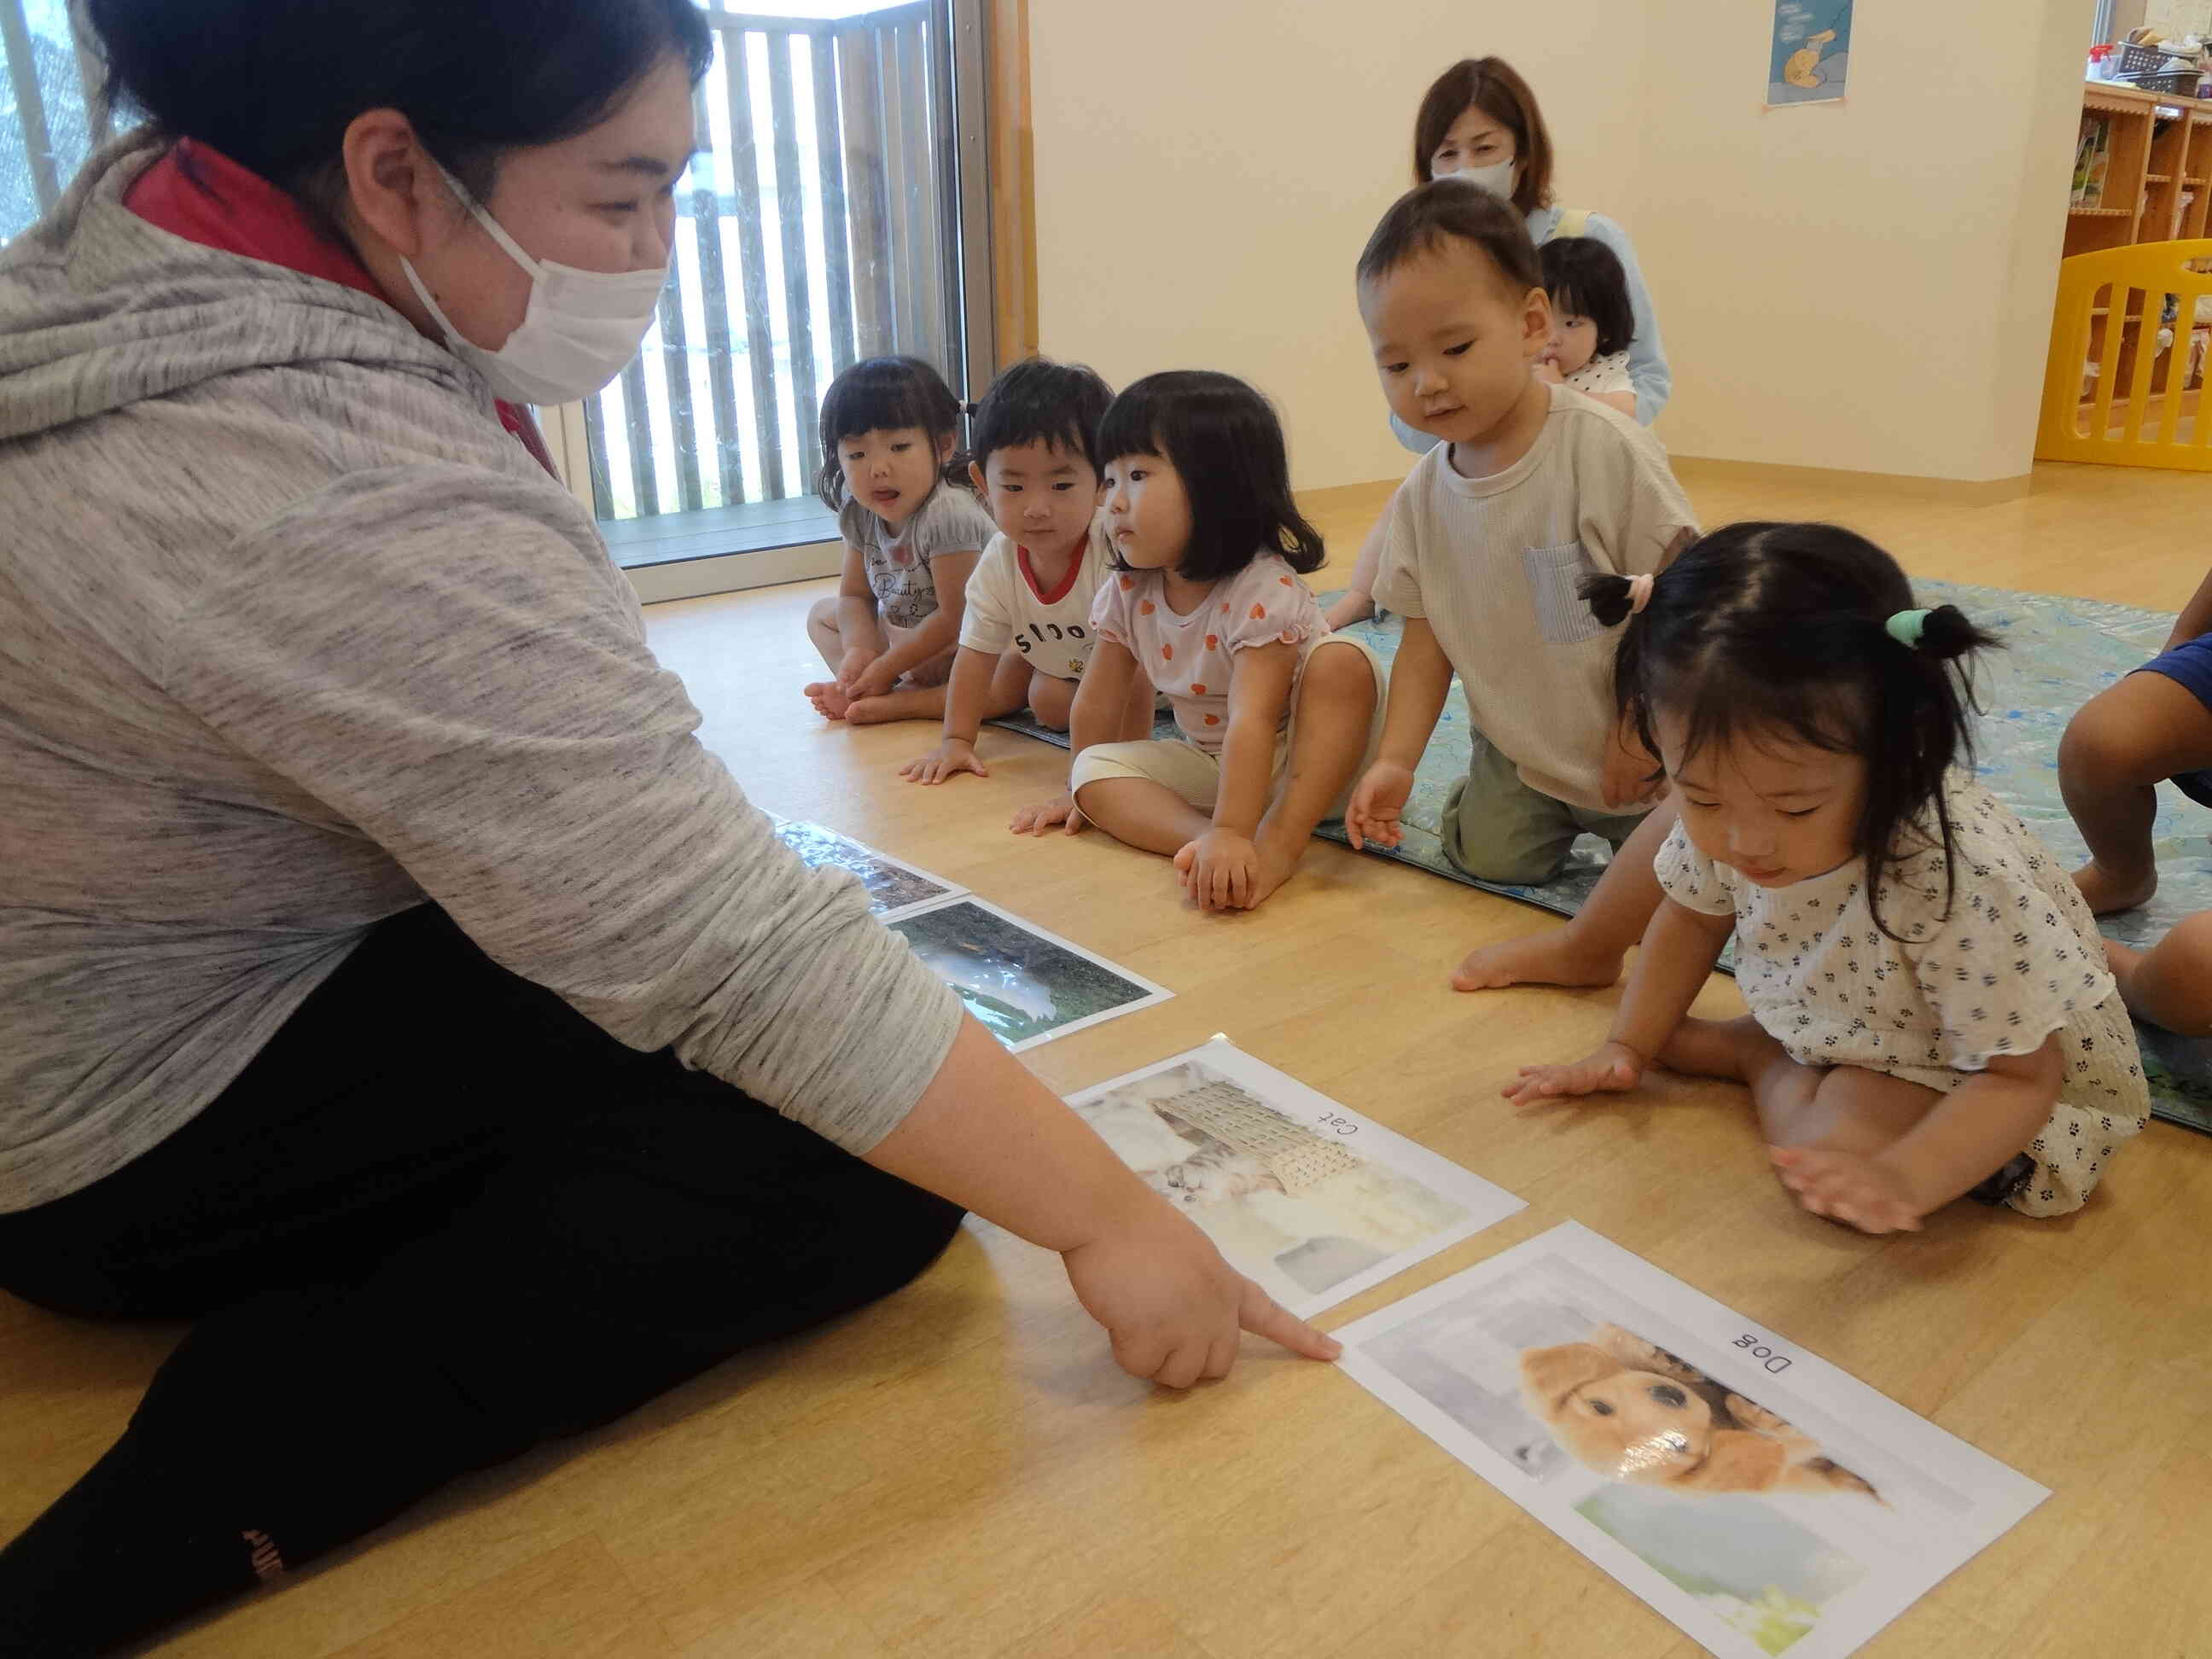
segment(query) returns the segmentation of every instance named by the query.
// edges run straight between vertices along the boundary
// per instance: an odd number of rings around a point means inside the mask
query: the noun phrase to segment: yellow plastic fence
[[[2212,239],[2138,244],[2062,260],[2036,449],[2037,459],[2158,468],[2212,471],[2212,411],[2198,411],[2205,343],[2212,339]]]

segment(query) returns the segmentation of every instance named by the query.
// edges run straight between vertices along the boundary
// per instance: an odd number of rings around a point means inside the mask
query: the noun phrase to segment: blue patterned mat
[[[2083,702],[2156,654],[2174,622],[2171,615],[2100,602],[1922,580],[1914,586],[1927,602],[1954,604],[2006,643],[1983,667],[1978,772],[2070,868],[2087,856],[2060,797],[2055,759],[2065,723]],[[1469,752],[1468,715],[1456,681],[1416,776],[1400,849],[1369,853],[1564,915],[1574,915],[1605,868],[1608,848],[1595,837],[1583,836],[1560,878],[1540,887],[1480,882],[1454,869],[1443,854],[1439,834],[1443,805],[1452,783],[1465,774]],[[2101,921],[2107,936],[2141,948],[2153,945],[2184,915],[2212,907],[2212,815],[2167,786],[2160,789],[2154,834],[2161,886],[2152,904]],[[2191,1041],[2138,1027],[2157,1116],[2212,1134],[2212,1041]],[[1394,659],[1400,631],[1394,622],[1361,623],[1354,629],[1387,663]],[[990,722],[1065,747],[1067,738],[1023,719]],[[1171,720],[1163,715],[1159,736],[1174,736]],[[1340,825],[1318,833],[1344,843]]]

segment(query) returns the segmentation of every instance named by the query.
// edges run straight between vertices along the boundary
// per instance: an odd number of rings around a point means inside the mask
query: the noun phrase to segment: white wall
[[[1905,8],[1861,6],[1845,103],[1765,111],[1759,106],[1772,0],[1700,0],[1650,41],[1641,185],[1630,217],[1675,367],[1677,393],[1659,428],[1672,450],[1686,455],[1975,480],[2014,477],[2028,468],[2064,221],[2067,173],[2079,107],[2082,29],[2075,0],[1949,0],[1942,50]]]
[[[1274,398],[1285,416],[1296,483],[1306,489],[1401,475],[1412,459],[1395,441],[1353,299],[1352,265],[1381,212],[1409,185],[1412,116],[1425,86],[1456,56],[1492,49],[1521,63],[1555,64],[1554,85],[1608,76],[1632,83],[1646,10],[1640,0],[1594,0],[1547,31],[1529,15],[1472,32],[1466,4],[1437,0],[1031,0],[1030,28],[1040,341],[1047,355],[1089,362],[1117,386],[1146,373],[1176,368],[1216,368],[1249,379]],[[1641,112],[1632,94],[1607,94],[1594,85],[1558,126],[1570,195],[1612,203],[1630,192]]]
[[[1402,473],[1352,297],[1351,267],[1376,218],[1407,182],[1411,119],[1421,90],[1455,57],[1494,52],[1515,62],[1542,96],[1558,146],[1559,199],[1617,216],[1634,234],[1676,364],[1677,398],[1660,430],[1677,453],[1966,479],[2011,477],[2027,470],[2063,216],[2083,33],[2080,0],[1951,0],[1941,45],[1908,8],[1862,6],[1849,102],[1840,108],[1760,110],[1772,0],[1711,0],[1658,10],[1657,0],[1594,0],[1553,21],[1527,7],[1474,23],[1468,7],[1431,0],[1030,0],[1041,344],[1048,354],[1091,362],[1116,385],[1160,368],[1214,367],[1251,379],[1284,407],[1297,484],[1312,489]]]
[[[2143,8],[2143,25],[2156,29],[2164,39],[2179,39],[2193,33],[2201,38],[2212,30],[2212,0],[2151,0]]]

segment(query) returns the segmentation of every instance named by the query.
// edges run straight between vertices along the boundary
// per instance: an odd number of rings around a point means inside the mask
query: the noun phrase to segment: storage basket
[[[2122,82],[2154,93],[2177,96],[2193,97],[2199,82],[2198,71],[2192,69],[2178,71],[2123,75]]]
[[[2139,75],[2166,72],[2171,55],[2161,48],[2151,48],[2130,43],[2118,43],[2113,46],[2112,69],[2116,75],[2131,79]]]

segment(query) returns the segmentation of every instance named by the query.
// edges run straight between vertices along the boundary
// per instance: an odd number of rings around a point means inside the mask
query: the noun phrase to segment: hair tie
[[[1891,616],[1885,623],[1886,631],[1899,643],[1910,648],[1917,648],[1921,643],[1927,619],[1932,613],[1929,609],[1901,611]]]
[[[1641,614],[1649,604],[1653,592],[1656,577],[1651,572],[1628,577],[1629,615]]]

